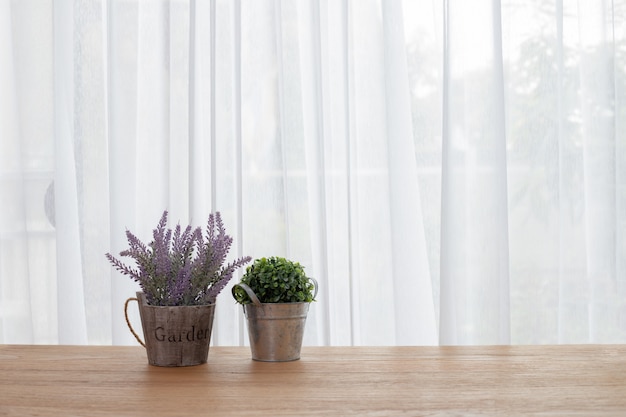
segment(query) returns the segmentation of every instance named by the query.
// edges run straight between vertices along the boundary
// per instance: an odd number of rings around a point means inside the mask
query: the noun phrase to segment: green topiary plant
[[[247,268],[239,283],[245,284],[253,290],[261,303],[284,303],[307,302],[315,301],[315,285],[312,279],[306,276],[304,269],[300,264],[281,257],[272,257],[268,258],[260,258]],[[239,285],[235,285],[232,290],[233,297],[239,304],[247,304],[252,301],[245,290]]]

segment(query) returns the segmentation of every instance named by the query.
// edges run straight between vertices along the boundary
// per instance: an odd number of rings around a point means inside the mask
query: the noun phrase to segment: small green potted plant
[[[281,257],[257,258],[252,265],[248,266],[239,283],[233,286],[232,293],[236,302],[241,303],[247,320],[252,360],[279,362],[297,360],[300,356],[305,324],[310,303],[315,300],[318,288],[317,280],[306,276],[304,269],[300,264]]]
[[[136,298],[128,298],[124,307],[127,323],[135,338],[146,348],[149,364],[159,366],[188,366],[206,363],[208,355],[216,298],[232,277],[235,270],[250,261],[252,257],[242,257],[226,264],[226,258],[232,243],[232,238],[227,235],[219,212],[209,215],[205,233],[198,227],[187,226],[184,230],[178,224],[174,230],[167,228],[168,211],[164,211],[157,227],[153,231],[153,240],[149,243],[144,243],[128,230],[126,232],[129,248],[121,252],[119,256],[132,258],[137,266],[129,266],[109,253],[105,255],[115,269],[135,280],[141,289]],[[128,319],[127,310],[130,301],[138,301],[145,344],[133,329]]]

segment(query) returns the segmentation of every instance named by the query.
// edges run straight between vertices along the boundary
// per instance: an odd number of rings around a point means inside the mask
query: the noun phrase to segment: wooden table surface
[[[161,368],[148,365],[145,352],[141,347],[83,346],[34,346],[0,345],[0,416],[191,416],[195,415],[276,416],[314,415],[325,416],[504,416],[527,415],[556,416],[626,416],[626,345],[499,346],[479,347],[304,347],[300,361],[284,363],[252,362],[248,347],[210,347],[208,364],[183,368]]]

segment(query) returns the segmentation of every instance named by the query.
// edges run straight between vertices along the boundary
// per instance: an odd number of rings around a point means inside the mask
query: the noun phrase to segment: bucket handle
[[[257,306],[261,306],[262,304],[254,292],[247,284],[243,283],[239,283],[235,285],[243,289],[247,294],[251,300],[253,304]],[[318,291],[318,281],[313,278],[307,278],[312,282],[314,286],[314,290],[313,299],[315,299],[317,295]],[[130,323],[129,326],[130,328]]]
[[[247,294],[251,300],[253,304],[257,306],[261,306],[262,304],[255,293],[254,292],[247,284],[243,283],[239,283],[235,285],[243,289]]]
[[[130,322],[128,315],[128,306],[129,302],[134,301],[138,302],[139,304],[139,299],[135,297],[131,297],[126,300],[124,306],[124,313],[126,322],[128,327],[133,335],[140,345],[142,345],[145,349],[146,345],[145,344],[134,330]]]
[[[309,277],[309,279],[314,285],[314,290],[313,299],[315,299],[317,295],[318,291],[318,281],[316,279]]]

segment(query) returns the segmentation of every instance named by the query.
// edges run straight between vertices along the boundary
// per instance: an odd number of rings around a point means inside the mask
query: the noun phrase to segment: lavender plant
[[[227,264],[226,258],[232,244],[232,237],[227,235],[219,212],[209,215],[205,233],[198,227],[194,229],[189,225],[183,230],[179,224],[173,230],[167,227],[168,210],[165,210],[157,226],[153,231],[153,240],[146,245],[127,229],[126,233],[129,248],[121,252],[119,256],[133,258],[137,267],[128,266],[108,252],[105,256],[117,270],[138,282],[147,299],[148,304],[158,306],[199,305],[214,303],[217,296],[232,277],[235,270],[251,260],[249,256],[239,258]]]

